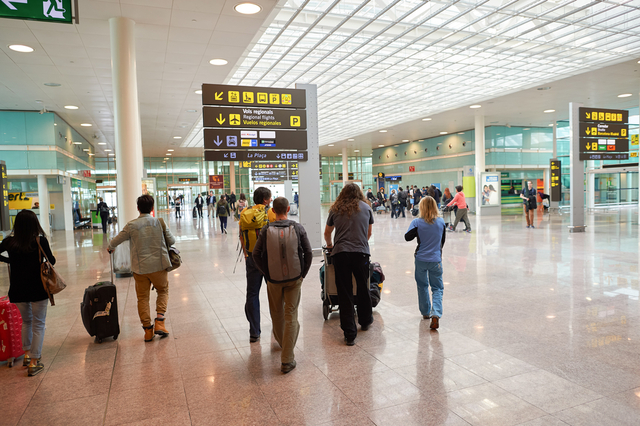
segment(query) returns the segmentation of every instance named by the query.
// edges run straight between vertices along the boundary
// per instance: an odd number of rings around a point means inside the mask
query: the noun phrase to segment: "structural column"
[[[236,191],[236,186],[235,165],[235,161],[234,163],[233,161],[229,163],[230,183],[230,194],[231,192],[235,193]]]
[[[50,230],[50,219],[49,221],[50,206],[49,193],[47,185],[47,179],[45,175],[38,175],[37,179],[38,183],[39,210],[40,218],[40,224],[45,233],[49,234]]]
[[[465,189],[465,196],[470,197],[475,197],[476,214],[481,215],[481,205],[482,197],[480,196],[481,192],[481,175],[485,170],[485,123],[484,116],[478,114],[475,118],[475,129],[474,133],[475,137],[475,194],[470,194]]]
[[[570,198],[570,232],[585,232],[584,193],[584,164],[579,158],[580,147],[579,142],[579,108],[583,104],[575,103],[570,103]]]
[[[116,185],[118,205],[118,225],[121,229],[128,222],[138,217],[136,200],[141,194],[141,184],[143,163],[136,69],[135,32],[135,21],[122,17],[109,18],[111,42],[112,76],[115,134],[116,168]]]
[[[63,190],[63,205],[61,210],[64,216],[64,231],[74,231],[74,222],[72,201],[71,182],[71,178],[65,175],[63,182],[64,182],[62,186]]]
[[[343,186],[347,184],[349,182],[348,175],[348,151],[346,146],[342,148],[342,164]]]
[[[296,83],[296,89],[304,89],[306,93],[307,117],[308,161],[299,161],[299,177],[298,181],[299,195],[299,215],[300,223],[304,226],[314,254],[319,254],[322,247],[322,234],[323,228],[321,220],[321,202],[319,172],[320,162],[319,145],[317,88],[316,84],[302,84]]]

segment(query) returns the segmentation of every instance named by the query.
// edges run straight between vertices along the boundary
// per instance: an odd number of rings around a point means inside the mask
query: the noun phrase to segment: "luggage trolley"
[[[339,306],[337,290],[335,279],[335,271],[330,254],[331,250],[323,247],[323,265],[320,269],[321,295],[323,302],[323,316],[326,321],[331,313],[339,310]],[[372,296],[372,307],[377,306],[381,294],[382,282],[374,282],[373,263],[370,263],[369,273],[369,277],[367,285]],[[357,295],[357,284],[354,276],[352,275],[353,294]]]

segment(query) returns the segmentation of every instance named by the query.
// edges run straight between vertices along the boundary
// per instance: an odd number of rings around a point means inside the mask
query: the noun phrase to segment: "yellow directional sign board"
[[[623,124],[593,123],[585,123],[581,122],[579,125],[579,137],[618,138],[629,138],[628,125]]]
[[[629,152],[629,139],[600,139],[580,138],[580,152],[596,152],[600,151],[609,152]]]
[[[627,110],[616,110],[588,107],[581,107],[579,110],[579,122],[590,122],[611,123],[624,124],[628,123],[629,113]]]
[[[203,126],[211,128],[260,128],[283,129],[306,129],[306,111],[302,110],[291,110],[268,108],[239,108],[217,107],[203,107]]]
[[[557,160],[550,160],[551,178],[551,192],[550,197],[553,202],[561,201],[561,161]]]
[[[299,89],[289,89],[258,87],[244,86],[236,86],[209,84],[202,84],[202,95],[203,105],[237,106],[244,107],[260,107],[271,106],[281,108],[306,108],[306,94],[305,90]]]

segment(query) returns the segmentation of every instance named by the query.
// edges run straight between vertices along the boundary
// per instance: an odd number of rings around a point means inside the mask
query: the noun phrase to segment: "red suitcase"
[[[22,324],[22,320],[21,315],[16,305],[9,302],[9,298],[7,296],[0,298],[0,361],[8,361],[8,366],[12,368],[14,360],[24,354],[22,347],[22,340],[21,336]]]

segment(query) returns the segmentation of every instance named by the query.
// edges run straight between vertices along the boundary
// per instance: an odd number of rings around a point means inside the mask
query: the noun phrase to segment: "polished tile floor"
[[[382,302],[374,311],[375,322],[368,331],[359,333],[355,347],[344,346],[337,313],[323,321],[317,259],[304,283],[300,313],[301,331],[296,350],[298,367],[287,376],[279,373],[280,350],[271,338],[266,291],[261,295],[263,339],[251,345],[243,309],[245,284],[243,262],[233,272],[237,251],[237,228],[222,236],[215,221],[169,218],[185,263],[170,275],[171,288],[167,324],[171,337],[144,344],[136,310],[136,298],[132,279],[117,279],[122,332],[118,340],[95,344],[85,331],[78,310],[85,286],[108,278],[109,264],[102,233],[86,231],[69,234],[54,232],[52,245],[60,272],[70,285],[49,309],[43,359],[47,371],[28,379],[24,369],[0,364],[0,425],[114,425],[118,424],[187,425],[640,425],[640,302],[637,209],[589,214],[586,234],[567,233],[568,215],[536,216],[536,230],[525,229],[522,216],[472,217],[473,234],[449,233],[444,252],[444,312],[439,332],[431,331],[419,313],[413,271],[413,244],[402,239],[410,219],[391,220],[388,215],[378,215],[371,243],[373,260],[382,263],[386,277]],[[7,294],[7,268],[0,268],[0,294]]]

